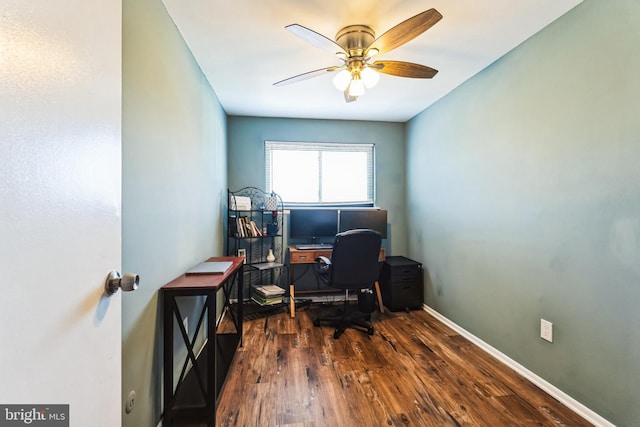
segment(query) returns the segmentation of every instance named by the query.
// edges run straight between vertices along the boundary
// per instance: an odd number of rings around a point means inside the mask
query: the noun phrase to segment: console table
[[[289,253],[289,261],[290,265],[289,272],[290,294],[290,315],[293,319],[295,316],[295,304],[294,297],[295,293],[294,278],[294,265],[299,264],[313,264],[318,257],[323,256],[331,259],[332,249],[307,249],[301,250],[292,245],[288,247]],[[384,312],[383,302],[378,281],[374,284],[379,306],[381,312]],[[380,251],[379,260],[384,262],[385,256],[385,249],[381,247]]]
[[[164,407],[163,426],[168,427],[181,423],[193,423],[202,422],[211,427],[215,425],[215,414],[218,397],[237,348],[242,345],[243,257],[215,257],[206,260],[210,262],[231,261],[231,266],[222,274],[182,275],[161,288],[161,296],[163,305],[164,337]],[[183,319],[176,301],[177,297],[206,297],[191,341],[183,324]],[[187,356],[182,364],[180,377],[174,382],[174,325],[178,326],[178,335],[182,338],[181,342],[186,346]],[[216,320],[216,310],[219,292],[223,294],[223,314],[230,317],[235,327],[235,332],[216,334],[222,316]],[[203,325],[206,329],[206,345],[198,356],[194,347],[198,333]],[[230,306],[231,294],[234,282],[237,295],[237,308],[234,313]],[[191,369],[187,370],[190,363]]]

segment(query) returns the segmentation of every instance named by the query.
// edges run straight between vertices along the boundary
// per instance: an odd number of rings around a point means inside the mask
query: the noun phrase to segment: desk
[[[200,421],[211,427],[215,425],[215,414],[218,396],[238,345],[242,346],[243,257],[214,257],[206,261],[232,261],[231,267],[223,274],[182,275],[161,288],[161,294],[163,306],[164,338],[164,407],[163,426],[168,427],[180,422],[194,423]],[[191,341],[187,334],[182,321],[183,317],[176,302],[176,297],[196,297],[205,296],[204,303]],[[174,324],[178,325],[179,332],[187,350],[187,355],[182,366],[180,375],[174,389]],[[223,291],[225,315],[230,316],[237,330],[233,333],[215,334],[219,323],[216,318],[217,296],[219,291]],[[199,332],[204,323],[207,333],[207,342],[204,349],[197,357],[193,347]],[[231,289],[237,280],[237,309],[235,314],[230,308]],[[192,368],[187,372],[188,363],[192,363]]]
[[[290,314],[293,319],[295,316],[295,304],[294,297],[295,293],[294,278],[294,265],[299,264],[313,264],[318,256],[324,256],[331,259],[332,249],[299,250],[294,246],[288,246],[290,267],[289,270],[290,296]],[[380,311],[384,312],[383,304],[379,284],[376,280],[375,289],[379,305]],[[381,247],[380,251],[379,260],[384,262],[385,256],[385,249]]]

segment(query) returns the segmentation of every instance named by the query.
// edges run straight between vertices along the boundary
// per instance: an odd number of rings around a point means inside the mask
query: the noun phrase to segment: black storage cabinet
[[[402,256],[387,256],[383,264],[380,279],[381,290],[384,305],[391,311],[395,311],[421,309],[423,302],[423,269],[422,264]]]

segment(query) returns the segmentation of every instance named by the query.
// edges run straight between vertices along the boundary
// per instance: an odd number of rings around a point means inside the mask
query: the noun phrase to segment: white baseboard
[[[599,427],[616,427],[610,422],[556,387],[536,374],[480,339],[444,316],[430,307],[424,304],[423,309],[427,312],[486,352],[517,372],[554,398],[586,420]]]

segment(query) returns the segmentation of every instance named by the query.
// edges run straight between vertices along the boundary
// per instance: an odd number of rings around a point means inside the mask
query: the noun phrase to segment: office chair
[[[328,321],[336,325],[334,336],[336,340],[349,327],[359,326],[367,331],[369,335],[374,335],[374,328],[369,321],[371,313],[352,312],[348,298],[349,290],[371,289],[378,280],[380,270],[379,261],[379,255],[381,244],[381,234],[375,231],[367,229],[357,229],[343,232],[336,235],[330,260],[325,257],[320,257],[316,260],[320,277],[330,287],[345,290],[345,299],[342,312],[338,316],[326,317],[319,317],[314,320],[314,326],[320,326],[320,322]]]

